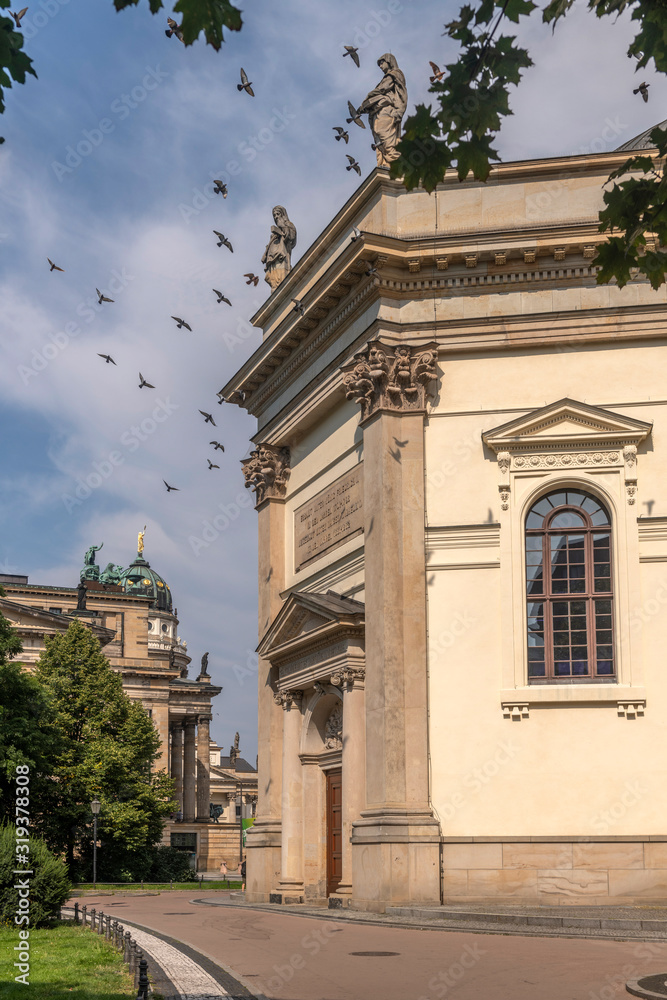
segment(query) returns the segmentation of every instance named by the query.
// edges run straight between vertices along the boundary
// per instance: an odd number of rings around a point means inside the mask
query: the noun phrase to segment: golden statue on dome
[[[146,529],[146,524],[143,530],[138,533],[138,549],[137,547],[138,556],[143,556],[144,546],[144,536]]]

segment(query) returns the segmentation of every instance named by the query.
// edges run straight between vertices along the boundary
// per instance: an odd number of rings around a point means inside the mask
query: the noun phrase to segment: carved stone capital
[[[360,404],[363,419],[384,408],[400,412],[418,411],[425,409],[427,389],[437,377],[437,344],[431,343],[423,346],[391,345],[375,340],[354,356],[354,361],[342,368],[346,397]]]
[[[249,458],[242,461],[243,471],[246,488],[252,489],[256,496],[258,504],[268,497],[284,498],[290,471],[289,464],[290,458],[289,449],[276,447],[266,444],[260,444],[251,454]]]
[[[330,682],[334,687],[352,689],[356,683],[364,682],[365,674],[365,669],[361,667],[345,667],[335,672],[330,678]]]
[[[291,690],[289,691],[284,691],[274,694],[274,700],[277,704],[281,705],[284,710],[290,710],[293,706],[300,710],[304,693],[303,690]]]

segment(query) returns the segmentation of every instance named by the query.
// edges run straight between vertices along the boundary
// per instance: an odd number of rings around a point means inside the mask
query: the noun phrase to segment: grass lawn
[[[152,891],[167,892],[171,891],[170,883],[153,883],[145,882],[143,886],[139,883],[113,884],[98,882],[94,890],[92,883],[82,883],[74,887],[76,894],[91,894],[95,892],[107,892],[118,893]],[[194,891],[207,889],[206,891],[217,890],[224,891],[241,889],[241,881],[206,881],[200,886],[199,881],[193,882],[173,883],[173,891],[190,890]]]
[[[28,996],[34,1000],[122,1000],[128,997],[136,997],[131,978],[120,954],[102,937],[88,929],[68,923],[56,923],[49,929],[30,930],[30,970],[28,987],[13,980],[20,972],[12,966],[15,959],[14,946],[19,943],[18,928],[0,926],[0,993],[4,1000],[16,1000]]]

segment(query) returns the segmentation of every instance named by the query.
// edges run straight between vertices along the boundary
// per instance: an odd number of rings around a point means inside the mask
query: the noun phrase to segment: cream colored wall
[[[667,606],[667,528],[637,527],[636,517],[647,515],[650,500],[652,517],[667,517],[667,466],[663,444],[667,441],[667,393],[664,384],[667,344],[659,342],[560,352],[538,351],[470,357],[444,357],[444,378],[436,413],[427,421],[426,442],[427,545],[432,549],[426,566],[429,619],[430,745],[433,801],[446,836],[648,835],[664,833],[664,789],[667,778],[667,674],[664,669],[665,613]],[[637,448],[638,497],[634,507],[627,506],[621,472],[588,475],[580,469],[570,479],[584,487],[588,481],[609,492],[617,519],[625,518],[634,553],[617,585],[633,592],[617,636],[642,662],[632,665],[635,677],[642,674],[646,692],[646,715],[628,718],[619,715],[615,704],[531,704],[529,717],[516,722],[503,718],[499,695],[504,683],[502,642],[514,625],[507,615],[507,533],[521,496],[512,496],[509,511],[500,510],[497,459],[482,445],[481,432],[566,396],[654,424],[651,437]],[[438,527],[482,524],[500,521],[500,536],[491,524],[470,534],[438,532]],[[443,564],[492,563],[498,567],[443,569]],[[624,533],[617,524],[616,543]],[[533,488],[539,479],[520,487]]]

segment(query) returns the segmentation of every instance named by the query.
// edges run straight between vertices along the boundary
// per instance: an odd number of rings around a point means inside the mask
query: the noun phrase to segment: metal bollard
[[[102,934],[104,930],[104,925],[105,917],[104,913],[100,910],[98,917],[98,924],[97,931],[98,929],[98,934]]]
[[[124,945],[123,958],[125,963],[129,966],[131,959],[130,932],[126,931],[123,936],[124,940]]]
[[[111,915],[106,915],[105,934],[105,940],[111,940]]]
[[[85,903],[82,907],[82,922],[83,926],[86,926],[87,920],[87,906]]]
[[[136,1000],[148,1000],[149,983],[147,970],[148,966],[146,959],[142,956],[139,963],[139,970],[138,991]]]
[[[96,909],[92,907],[91,912],[91,927],[94,932],[96,928]]]
[[[135,957],[134,976],[134,988],[138,989],[139,984],[140,968],[140,963],[143,958],[143,953],[139,947],[135,943],[136,953]]]
[[[77,925],[79,922],[79,905],[77,900],[74,905],[74,920]]]

